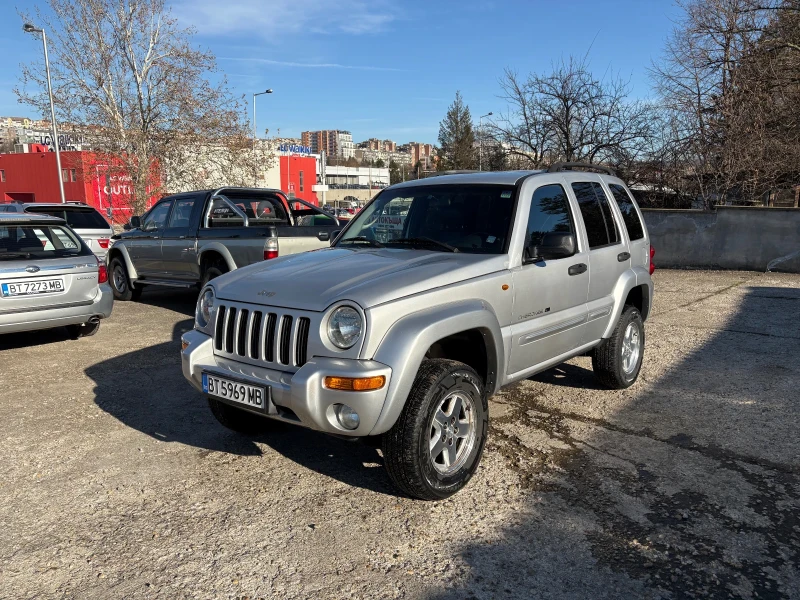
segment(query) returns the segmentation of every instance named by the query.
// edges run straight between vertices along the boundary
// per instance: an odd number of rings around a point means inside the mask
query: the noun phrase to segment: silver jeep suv
[[[625,184],[610,172],[592,173],[573,170],[578,165],[560,164],[539,172],[502,172],[447,175],[395,185],[383,191],[358,213],[329,248],[253,265],[215,279],[201,291],[194,329],[182,337],[183,374],[208,400],[212,412],[223,425],[244,432],[260,429],[271,418],[342,436],[379,436],[388,473],[402,492],[423,499],[443,499],[463,487],[477,468],[488,433],[488,398],[499,389],[589,351],[598,378],[608,388],[625,388],[636,382],[643,359],[646,320],[653,297],[651,246],[641,214]]]

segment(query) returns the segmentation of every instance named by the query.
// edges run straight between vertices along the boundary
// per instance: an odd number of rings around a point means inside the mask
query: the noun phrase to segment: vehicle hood
[[[483,255],[389,248],[361,249],[329,248],[287,256],[248,266],[229,273],[213,281],[217,296],[222,299],[320,312],[338,300],[351,300],[366,308],[411,295],[477,277],[506,268],[506,255]]]

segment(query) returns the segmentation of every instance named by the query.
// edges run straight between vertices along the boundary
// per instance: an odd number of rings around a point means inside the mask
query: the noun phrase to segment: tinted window
[[[62,209],[51,207],[28,207],[25,212],[46,214],[65,219],[70,226],[75,229],[110,229],[109,225],[99,212],[93,209]]]
[[[165,226],[171,205],[173,204],[171,200],[156,205],[142,220],[142,230],[147,231],[162,229]]]
[[[631,241],[644,238],[644,231],[638,213],[634,204],[629,195],[623,187],[617,184],[610,184],[610,188],[615,198],[621,213]]]
[[[169,228],[188,228],[190,223],[191,216],[194,206],[196,198],[192,197],[193,198],[180,198],[175,200],[173,210],[170,216]]]
[[[370,240],[392,247],[447,251],[450,246],[467,253],[499,254],[505,251],[505,244],[508,237],[514,205],[514,187],[508,185],[436,184],[384,190],[373,202],[356,214],[344,235],[337,244],[348,247],[369,246]]]
[[[541,245],[544,236],[548,233],[574,233],[570,210],[565,191],[561,185],[555,184],[540,187],[535,192],[531,204],[525,242],[526,249]]]
[[[4,226],[0,225],[0,260],[40,259],[55,258],[68,256],[91,255],[91,251],[86,247],[74,233],[64,227],[41,225],[14,225]]]
[[[576,196],[587,232],[590,249],[611,244],[616,244],[621,240],[614,220],[608,200],[600,184],[596,182],[580,182],[572,184],[572,188]]]

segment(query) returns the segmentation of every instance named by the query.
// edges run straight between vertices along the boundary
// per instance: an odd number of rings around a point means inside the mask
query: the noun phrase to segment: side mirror
[[[129,229],[137,229],[141,228],[141,218],[138,216],[132,216],[129,222]]]
[[[563,258],[567,258],[575,254],[576,250],[576,242],[574,234],[570,233],[556,232],[549,232],[544,234],[539,244],[534,246],[530,246],[526,248],[526,262],[536,262],[544,260],[555,260]]]
[[[341,232],[340,228],[339,230],[334,230],[330,232],[330,245],[333,246],[334,242]]]
[[[130,231],[132,228],[129,222],[127,222],[123,224],[123,229],[126,231]]]

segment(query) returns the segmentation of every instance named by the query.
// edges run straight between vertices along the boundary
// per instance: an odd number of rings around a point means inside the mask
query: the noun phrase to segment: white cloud
[[[267,39],[279,37],[279,43],[292,43],[286,35],[304,33],[328,33],[365,34],[383,31],[395,18],[395,12],[386,0],[337,0],[333,2],[322,0],[232,0],[222,3],[217,0],[178,0],[174,6],[175,13],[182,21],[193,24],[203,35],[255,34]]]
[[[312,68],[343,69],[376,71],[401,71],[401,69],[386,67],[356,65],[352,65],[336,63],[314,63],[306,62],[284,61],[259,58],[245,57],[219,57],[219,60],[226,61],[249,62],[271,65],[300,68]]]

